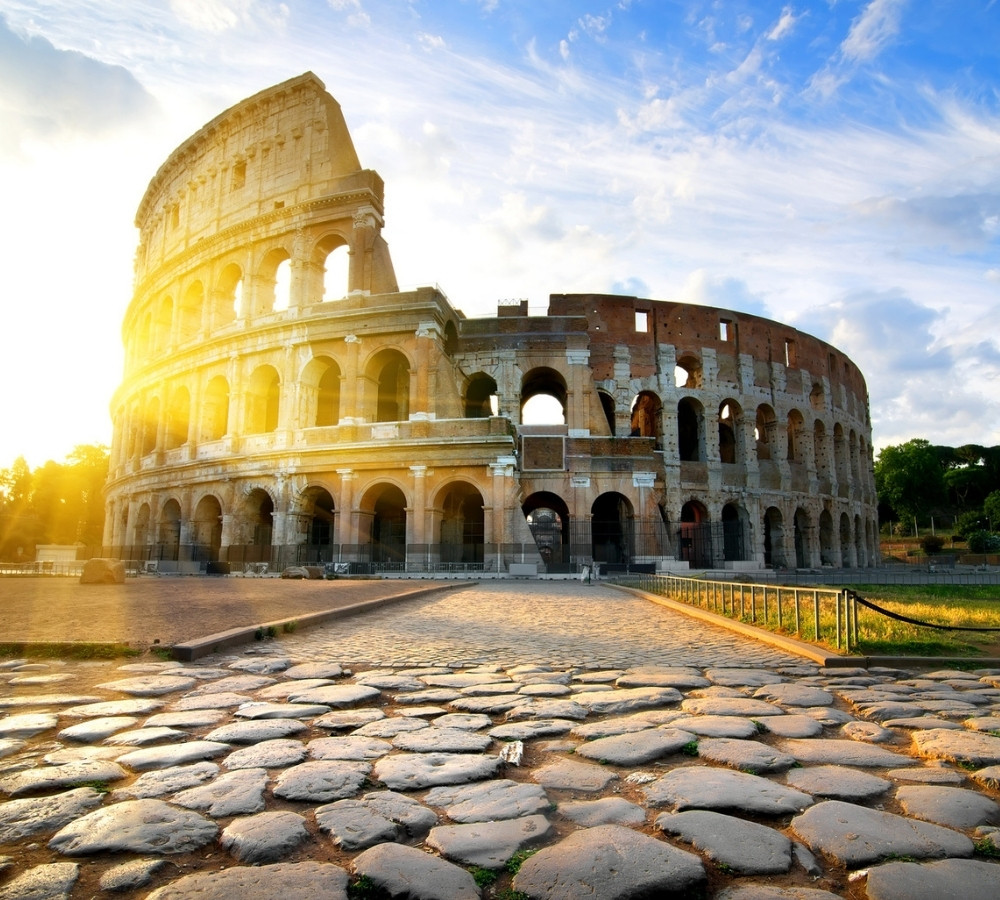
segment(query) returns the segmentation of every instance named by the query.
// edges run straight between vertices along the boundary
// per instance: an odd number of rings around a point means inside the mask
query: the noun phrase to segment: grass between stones
[[[82,660],[114,659],[141,656],[142,650],[120,643],[79,642],[73,643],[40,643],[0,643],[0,658],[54,658]]]

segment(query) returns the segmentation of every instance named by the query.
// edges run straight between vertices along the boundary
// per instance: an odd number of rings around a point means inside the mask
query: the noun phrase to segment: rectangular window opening
[[[731,340],[732,330],[732,322],[729,320],[721,319],[719,323],[719,339],[722,341],[727,342]]]
[[[644,311],[637,311],[635,313],[635,331],[645,333],[648,331],[648,312]]]
[[[786,367],[794,367],[797,363],[795,342],[792,340],[785,340],[785,363]]]
[[[243,187],[246,180],[246,161],[241,161],[234,164],[232,171],[232,189],[234,191]]]

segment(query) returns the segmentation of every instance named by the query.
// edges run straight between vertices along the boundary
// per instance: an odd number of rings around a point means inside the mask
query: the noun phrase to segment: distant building
[[[159,571],[190,571],[219,563],[233,565],[338,562],[351,571],[520,570],[575,572],[591,562],[613,569],[808,567],[872,565],[878,550],[867,386],[858,368],[835,347],[780,323],[723,309],[608,295],[552,295],[546,316],[529,316],[526,301],[499,304],[496,317],[468,319],[435,287],[399,292],[383,229],[383,182],[374,171],[362,169],[339,107],[312,73],[267,89],[227,110],[179,146],[156,173],[140,203],[134,296],[124,319],[125,376],[112,401],[114,429],[104,554],[159,561]],[[543,394],[557,411],[552,424],[522,424],[524,405]]]

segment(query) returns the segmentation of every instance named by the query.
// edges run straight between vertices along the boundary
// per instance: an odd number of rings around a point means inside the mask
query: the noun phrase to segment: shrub
[[[928,555],[938,554],[944,546],[945,542],[944,538],[938,535],[930,534],[921,538],[920,543],[922,550]]]
[[[967,535],[967,541],[969,552],[978,554],[995,553],[1000,552],[1000,536],[984,530],[979,530]]]
[[[967,539],[970,534],[983,529],[986,524],[985,516],[982,510],[972,510],[963,513],[958,516],[955,522],[955,535],[960,538]]]

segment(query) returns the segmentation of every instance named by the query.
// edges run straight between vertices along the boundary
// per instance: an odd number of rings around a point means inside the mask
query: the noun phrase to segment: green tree
[[[900,519],[926,518],[945,497],[944,469],[937,449],[924,439],[913,439],[903,444],[887,446],[879,454],[874,467],[876,487],[880,498],[889,504]]]
[[[988,524],[991,530],[1000,530],[1000,491],[994,491],[986,497],[983,506],[983,513],[988,521]]]

